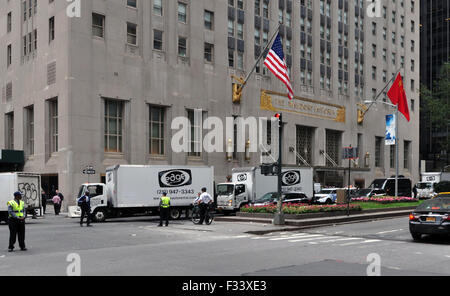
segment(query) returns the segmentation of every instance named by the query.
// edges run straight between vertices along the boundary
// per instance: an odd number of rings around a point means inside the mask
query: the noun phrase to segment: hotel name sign
[[[294,97],[293,101],[289,99],[287,95],[267,90],[261,90],[261,104],[260,106],[262,110],[274,111],[278,112],[283,111],[291,113],[301,114],[310,117],[318,118],[338,122],[345,123],[346,119],[346,107],[310,99],[298,97]]]

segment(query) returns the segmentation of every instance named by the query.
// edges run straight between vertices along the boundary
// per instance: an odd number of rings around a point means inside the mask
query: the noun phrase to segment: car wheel
[[[326,204],[330,205],[333,204],[332,200],[331,199],[327,199]]]
[[[422,237],[422,234],[418,233],[416,233],[412,232],[411,234],[414,241],[420,241]]]

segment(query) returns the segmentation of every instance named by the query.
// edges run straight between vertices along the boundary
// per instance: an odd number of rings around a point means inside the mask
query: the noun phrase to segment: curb
[[[336,216],[324,218],[300,219],[285,219],[285,225],[289,227],[282,226],[276,229],[260,231],[252,231],[246,232],[252,234],[265,234],[273,232],[290,231],[298,230],[308,228],[329,226],[343,224],[364,222],[370,220],[386,219],[407,216],[413,208],[393,211],[377,212],[362,214],[358,214],[347,216]],[[245,217],[237,216],[235,217],[215,217],[215,221],[236,222],[246,222],[259,223],[272,224],[272,218]]]

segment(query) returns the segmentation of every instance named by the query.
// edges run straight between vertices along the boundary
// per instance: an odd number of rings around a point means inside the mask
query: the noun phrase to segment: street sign
[[[83,174],[92,175],[96,174],[95,170],[91,169],[85,169],[84,171],[83,169]]]
[[[343,159],[357,159],[358,157],[358,148],[354,147],[344,147],[343,150]]]

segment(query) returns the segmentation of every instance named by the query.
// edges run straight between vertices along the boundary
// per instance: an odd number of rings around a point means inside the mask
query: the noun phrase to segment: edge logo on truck
[[[285,186],[291,186],[295,185],[300,184],[301,180],[300,171],[291,170],[284,173],[283,172],[282,179],[282,185]]]
[[[191,170],[177,169],[173,170],[171,170],[159,172],[159,183],[160,187],[177,187],[191,185],[192,183],[192,177]]]
[[[247,174],[240,174],[238,175],[237,176],[237,180],[238,182],[242,182],[247,180]]]

